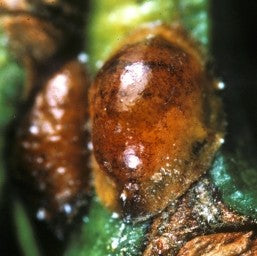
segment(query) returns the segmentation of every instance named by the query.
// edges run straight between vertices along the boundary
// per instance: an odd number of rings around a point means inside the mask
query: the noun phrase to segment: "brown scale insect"
[[[18,178],[36,191],[42,194],[45,205],[40,208],[38,214],[38,218],[53,219],[58,212],[65,212],[68,216],[72,216],[77,209],[72,209],[82,203],[88,190],[89,170],[87,163],[89,156],[87,149],[87,145],[89,141],[89,134],[87,130],[86,124],[88,116],[87,101],[87,89],[86,91],[87,79],[83,66],[75,59],[68,61],[45,79],[42,79],[42,84],[35,84],[34,87],[41,87],[39,91],[33,97],[31,104],[22,117],[21,121],[16,129],[15,162],[15,178]]]
[[[39,220],[45,220],[53,224],[53,230],[57,224],[57,229],[61,228],[72,221],[80,209],[86,205],[89,188],[89,157],[90,153],[87,147],[89,139],[88,121],[89,117],[88,108],[88,78],[83,64],[78,61],[76,46],[69,45],[70,36],[73,32],[67,33],[54,23],[42,17],[38,18],[27,11],[30,2],[22,1],[16,6],[8,6],[8,2],[3,3],[4,10],[0,10],[6,14],[2,19],[13,49],[25,65],[27,76],[26,87],[26,103],[15,126],[14,142],[11,146],[10,161],[11,176],[25,191],[25,198]]]
[[[128,37],[116,54],[110,58],[97,75],[91,91],[91,97],[92,137],[96,161],[94,164],[96,189],[99,196],[106,206],[136,220],[142,220],[163,210],[166,206],[184,193],[202,174],[206,172],[212,161],[214,154],[220,145],[223,134],[224,123],[220,100],[214,93],[214,81],[206,70],[204,58],[196,45],[180,28],[161,25],[151,26],[143,28]]]

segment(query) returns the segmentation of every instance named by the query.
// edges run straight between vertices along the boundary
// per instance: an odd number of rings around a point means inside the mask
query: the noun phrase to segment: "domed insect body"
[[[67,33],[67,27],[62,28],[53,22],[43,18],[38,18],[29,12],[30,10],[41,11],[28,8],[29,4],[25,0],[26,6],[21,0],[21,5],[17,5],[14,11],[8,3],[4,3],[9,10],[3,20],[4,27],[10,39],[10,44],[25,65],[27,74],[26,89],[26,103],[16,123],[13,143],[10,150],[11,154],[10,169],[12,178],[23,188],[31,208],[35,209],[35,215],[40,220],[45,220],[53,223],[53,229],[61,234],[64,229],[65,223],[70,223],[80,209],[86,205],[89,188],[89,157],[90,153],[86,146],[89,142],[88,119],[89,119],[87,95],[88,85],[88,78],[85,72],[83,64],[77,60],[77,46],[69,44],[72,32]],[[18,8],[20,15],[11,14]],[[66,50],[69,45],[69,51]]]
[[[49,73],[47,79],[42,79],[41,84],[35,84],[33,87],[39,86],[40,90],[33,97],[31,104],[25,111],[18,125],[15,140],[15,178],[20,180],[29,187],[41,194],[41,200],[37,199],[38,210],[44,210],[44,216],[39,214],[39,218],[51,219],[57,217],[59,212],[71,218],[81,205],[85,203],[85,198],[89,188],[88,184],[89,174],[87,163],[89,156],[86,146],[89,141],[89,133],[86,126],[88,117],[87,100],[87,91],[85,86],[87,83],[87,78],[84,71],[84,67],[76,60],[69,60],[57,70]]]
[[[168,204],[181,195],[208,169],[216,151],[220,146],[223,135],[223,121],[220,101],[214,93],[212,78],[205,69],[204,59],[196,45],[192,41],[179,27],[172,27],[161,25],[154,26],[144,27],[130,36],[119,50],[103,67],[98,74],[92,88],[91,97],[92,137],[96,161],[94,165],[96,190],[102,201],[110,208],[136,220],[142,220],[163,210]]]

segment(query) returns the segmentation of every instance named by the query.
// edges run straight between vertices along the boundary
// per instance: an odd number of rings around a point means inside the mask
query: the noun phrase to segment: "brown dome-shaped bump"
[[[87,124],[89,117],[88,103],[87,99],[88,79],[84,70],[84,66],[75,59],[62,64],[61,67],[56,68],[54,63],[53,70],[47,66],[46,77],[43,71],[33,83],[33,91],[30,99],[17,124],[12,152],[12,176],[27,192],[28,202],[34,202],[29,206],[38,212],[35,213],[39,220],[45,220],[51,222],[53,228],[64,228],[65,224],[70,223],[81,208],[85,207],[87,203],[87,197],[89,190],[89,167],[88,165],[90,153],[87,147],[90,138]]]
[[[111,209],[120,211],[126,216],[130,216],[138,220],[146,218],[163,210],[167,204],[181,195],[206,171],[210,164],[214,153],[219,146],[222,135],[222,126],[220,119],[220,102],[213,92],[213,80],[206,72],[203,59],[196,47],[181,31],[163,26],[156,26],[140,31],[126,41],[131,43],[123,46],[102,68],[96,78],[91,93],[92,136],[96,161],[95,167],[96,187],[99,196]],[[104,186],[105,192],[100,188]],[[107,199],[106,194],[111,194]]]

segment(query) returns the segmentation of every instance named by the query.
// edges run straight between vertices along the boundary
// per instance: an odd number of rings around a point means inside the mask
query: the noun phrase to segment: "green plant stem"
[[[96,72],[103,64],[111,53],[128,34],[141,25],[146,23],[159,22],[170,24],[174,22],[179,22],[183,26],[190,31],[193,37],[207,47],[208,41],[209,26],[208,11],[208,0],[141,0],[143,1],[129,0],[122,1],[114,0],[109,1],[99,0],[95,0],[91,2],[91,8],[89,22],[86,32],[86,37],[87,49],[89,56],[89,65],[91,72]]]

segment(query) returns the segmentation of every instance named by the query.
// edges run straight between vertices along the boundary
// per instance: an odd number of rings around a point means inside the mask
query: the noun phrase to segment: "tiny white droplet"
[[[39,130],[37,126],[33,125],[31,126],[30,126],[29,130],[31,134],[37,135],[39,132]]]
[[[63,208],[65,213],[68,214],[70,214],[72,212],[72,208],[70,204],[64,204]]]
[[[119,243],[119,239],[118,238],[114,238],[111,244],[112,250],[114,250],[118,247]]]
[[[44,159],[41,157],[37,157],[36,160],[37,163],[40,164],[44,162]]]
[[[37,212],[36,217],[38,220],[44,220],[46,217],[46,210],[44,208],[40,208]]]
[[[93,146],[92,142],[89,142],[87,145],[88,150],[92,151],[93,150]]]
[[[64,174],[66,170],[65,167],[59,167],[58,166],[57,171],[59,174]]]
[[[217,88],[220,90],[226,89],[225,88],[225,83],[221,81],[220,80],[217,84]]]
[[[127,192],[123,191],[120,196],[120,198],[123,202],[126,201],[127,197],[126,193]]]
[[[103,61],[99,60],[95,63],[96,68],[99,69],[103,66]]]
[[[77,57],[79,61],[79,62],[83,63],[87,63],[89,58],[89,56],[84,52],[80,52],[82,53],[78,54],[78,57]]]
[[[225,141],[224,138],[220,138],[219,141],[221,144],[224,144]]]
[[[83,219],[84,224],[85,223],[88,223],[89,221],[89,217],[87,216],[86,215]]]
[[[119,214],[115,212],[113,212],[111,217],[114,219],[118,219],[119,218]]]

